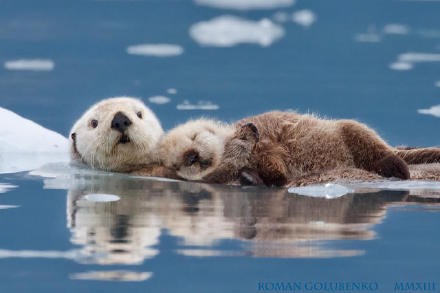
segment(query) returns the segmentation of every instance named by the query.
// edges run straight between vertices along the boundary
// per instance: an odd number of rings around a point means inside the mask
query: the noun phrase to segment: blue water
[[[50,71],[11,70],[0,67],[0,105],[66,136],[75,120],[93,103],[107,97],[125,95],[140,97],[156,113],[166,130],[190,118],[203,115],[229,121],[273,109],[313,112],[332,118],[354,118],[373,126],[391,145],[439,146],[438,118],[416,111],[440,104],[440,61],[411,62],[409,71],[389,68],[405,52],[440,55],[440,1],[406,1],[298,0],[295,5],[278,9],[245,10],[223,9],[200,5],[188,0],[100,1],[30,1],[0,0],[0,64],[16,59],[50,59],[56,66]],[[352,194],[333,200],[297,196],[282,190],[260,189],[163,182],[120,175],[74,172],[56,179],[31,176],[26,172],[0,175],[0,182],[18,186],[0,194],[0,205],[14,205],[19,207],[0,210],[0,292],[266,292],[276,283],[301,282],[303,292],[324,290],[306,290],[305,283],[315,285],[327,282],[366,282],[379,285],[375,292],[394,292],[395,282],[434,282],[439,292],[439,195],[404,191],[380,191],[363,194]],[[202,45],[190,37],[189,30],[193,24],[227,14],[254,21],[267,18],[284,29],[284,36],[265,47],[255,43],[239,44],[228,48]],[[127,46],[159,43],[174,44],[183,47],[182,55],[165,57],[131,55],[126,53]],[[288,20],[279,24],[272,16],[280,11],[290,14],[305,9],[312,11],[317,19],[308,28]],[[218,110],[183,111],[176,108],[185,100],[192,102],[207,101],[219,106]],[[120,199],[113,202],[96,202],[85,199],[84,195],[98,193],[117,195]],[[383,29],[390,24],[398,24],[408,29],[404,34],[386,34]],[[168,96],[172,102],[161,105],[149,102],[148,98],[157,95]],[[373,35],[373,42],[358,41],[366,34]],[[177,89],[177,94],[167,93],[170,88]]]

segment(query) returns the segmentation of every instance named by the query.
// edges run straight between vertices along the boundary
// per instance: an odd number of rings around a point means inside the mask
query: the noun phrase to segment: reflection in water
[[[181,240],[177,249],[177,253],[190,256],[217,256],[222,255],[239,256],[296,258],[297,257],[332,257],[353,256],[363,254],[362,250],[349,250],[340,248],[327,240],[341,240],[345,239],[368,240],[375,238],[374,225],[380,223],[385,216],[387,207],[392,204],[415,202],[440,203],[438,196],[431,197],[411,195],[411,191],[381,191],[372,193],[352,194],[332,200],[295,195],[281,189],[244,188],[183,182],[161,182],[138,177],[89,175],[82,178],[76,178],[68,191],[67,210],[68,227],[72,232],[71,242],[82,246],[82,255],[88,255],[87,262],[101,264],[138,264],[158,254],[159,237],[164,232]],[[113,202],[90,202],[85,197],[89,193],[98,194],[115,194],[121,199]],[[241,245],[240,251],[222,250],[220,240],[237,239]],[[57,186],[46,181],[46,186]]]

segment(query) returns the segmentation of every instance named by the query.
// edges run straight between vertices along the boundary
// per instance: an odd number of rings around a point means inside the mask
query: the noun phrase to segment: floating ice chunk
[[[55,68],[55,64],[52,60],[46,59],[18,59],[20,60],[15,60],[7,61],[4,63],[4,67],[9,70],[18,70],[39,71],[51,71]]]
[[[355,189],[355,190],[360,189],[371,189],[378,190],[376,189],[389,190],[404,191],[423,190],[440,191],[440,182],[433,181],[411,180],[375,180],[377,181],[363,182],[358,182],[350,184],[346,184],[347,187]]]
[[[309,27],[311,25],[315,22],[317,18],[315,14],[310,10],[304,9],[306,10],[301,10],[293,13],[292,16],[292,21],[296,23],[305,27]]]
[[[165,96],[155,96],[148,98],[149,102],[157,104],[164,104],[169,103],[171,99]]]
[[[94,202],[110,202],[119,201],[120,199],[120,197],[116,195],[108,194],[87,194],[84,198],[89,201]]]
[[[267,19],[263,19],[259,21],[253,21],[240,18],[234,16],[224,15],[208,21],[199,22],[191,26],[189,32],[191,37],[199,44],[205,46],[230,47],[243,43],[251,43],[258,44],[264,47],[270,46],[274,42],[284,36],[284,29],[280,26]]]
[[[436,81],[434,85],[437,87],[440,87],[440,80],[438,81]]]
[[[17,208],[21,206],[15,205],[0,205],[0,210],[5,209]]]
[[[440,54],[434,53],[425,53],[407,52],[409,53],[400,54],[398,58],[399,61],[412,63],[425,62],[440,62]]]
[[[9,190],[17,187],[16,185],[12,185],[3,183],[0,183],[0,193],[5,193],[9,191]]]
[[[168,90],[167,88],[167,93],[170,94],[177,94],[178,90],[177,92],[177,89],[173,88],[169,88]]]
[[[184,100],[182,104],[178,104],[176,108],[179,110],[218,110],[219,108],[219,106],[208,101],[200,101],[196,103],[198,104],[191,104],[188,100]]]
[[[398,61],[398,62],[391,63],[389,67],[393,70],[402,71],[411,70],[413,67],[412,63],[404,62],[402,62]]]
[[[337,198],[349,193],[353,193],[353,190],[338,184],[328,183],[324,185],[311,185],[303,187],[292,187],[288,189],[288,192],[306,196],[315,197],[323,197],[329,199]]]
[[[434,106],[433,106],[428,109],[418,109],[417,112],[421,114],[423,114],[432,115],[436,117],[440,117],[440,105],[436,105]]]
[[[153,274],[152,272],[145,272],[125,271],[92,271],[81,273],[75,273],[70,275],[70,279],[77,280],[85,280],[108,281],[126,281],[130,282],[137,281],[143,281],[147,280],[151,278]]]
[[[142,44],[138,45],[134,45],[127,48],[127,54],[138,55],[149,56],[162,57],[177,56],[182,54],[184,50],[181,46],[172,44]]]
[[[259,9],[271,9],[290,6],[294,4],[296,0],[193,0],[196,4],[208,6],[215,8],[230,9],[242,10]]]
[[[61,135],[53,131],[47,129],[39,125],[32,121],[22,117],[9,110],[0,107],[0,173],[10,173],[31,170],[47,163],[60,161],[64,162],[69,160],[69,153],[68,140]],[[8,127],[12,125],[15,127]]]
[[[409,30],[409,29],[406,25],[398,24],[388,24],[386,25],[385,25],[383,30],[385,34],[392,34],[403,35],[408,34]]]

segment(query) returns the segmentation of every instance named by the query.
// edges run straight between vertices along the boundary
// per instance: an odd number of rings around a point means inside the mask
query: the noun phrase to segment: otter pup
[[[164,132],[158,120],[152,111],[140,100],[128,97],[120,97],[106,99],[94,105],[84,113],[80,119],[75,123],[70,132],[71,160],[83,163],[91,167],[107,171],[130,173],[134,174],[175,178],[175,172],[160,165],[157,155],[156,146]]]
[[[256,171],[263,182],[269,186],[283,186],[292,178],[303,176],[312,173],[344,168],[357,168],[376,173],[384,177],[395,177],[408,180],[409,174],[407,163],[395,154],[395,150],[387,144],[372,130],[360,123],[352,120],[324,120],[311,115],[302,115],[288,112],[270,112],[243,119],[232,126],[215,121],[203,119],[188,122],[173,129],[159,142],[159,152],[165,166],[176,170],[178,175],[186,179],[222,183],[231,176],[222,176],[228,173],[237,175],[237,170],[244,168]],[[252,132],[256,133],[253,139],[243,147],[243,141],[247,140]],[[240,153],[236,149],[250,151],[250,154]],[[211,174],[215,170],[216,177]]]

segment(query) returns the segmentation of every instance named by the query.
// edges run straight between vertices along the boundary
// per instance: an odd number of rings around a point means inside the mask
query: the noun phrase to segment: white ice
[[[75,273],[70,275],[70,279],[77,280],[84,280],[107,281],[125,281],[129,282],[138,281],[144,281],[149,279],[153,276],[153,272],[141,272],[121,270],[115,271],[111,271],[105,270],[107,271],[91,271],[80,273]]]
[[[9,190],[18,187],[15,185],[8,184],[2,183],[0,183],[0,193],[5,193],[9,191]]]
[[[321,197],[331,199],[337,198],[349,193],[353,193],[353,190],[341,185],[332,183],[328,183],[323,185],[312,185],[301,187],[292,187],[288,189],[288,192],[311,197]]]
[[[385,34],[390,34],[403,35],[408,34],[409,30],[408,26],[401,24],[389,24],[385,25],[383,30]]]
[[[209,101],[200,101],[195,104],[190,103],[188,100],[184,100],[183,103],[179,104],[176,106],[177,110],[218,110],[219,108],[219,106]]]
[[[292,21],[302,26],[307,27],[308,27],[314,23],[317,19],[316,15],[310,10],[305,9],[303,10],[297,11],[292,14]]]
[[[265,18],[259,21],[254,21],[228,15],[223,15],[207,21],[199,22],[191,26],[189,33],[194,40],[202,46],[231,47],[243,43],[258,44],[264,47],[270,46],[274,42],[278,40],[284,36],[284,29],[279,25],[274,23],[270,20]]]
[[[423,114],[432,115],[436,117],[440,117],[440,105],[436,105],[434,106],[433,106],[428,109],[418,109],[417,112],[421,114]]]
[[[171,99],[169,97],[163,96],[153,96],[148,98],[149,102],[156,104],[164,104],[169,103]]]
[[[129,46],[126,50],[128,54],[135,55],[151,56],[158,57],[162,57],[177,56],[183,54],[184,50],[181,46],[173,44],[142,44],[138,45]]]
[[[120,199],[120,197],[116,195],[110,194],[87,194],[85,197],[86,200],[92,202],[112,202],[119,201]]]
[[[215,8],[230,9],[240,10],[261,9],[271,9],[290,6],[294,4],[296,0],[193,0],[196,4],[208,6]]]
[[[45,128],[32,121],[18,115],[11,111],[0,107],[0,173],[12,173],[35,169],[47,163],[54,162],[65,162],[69,161],[68,149],[68,140],[60,134]]]
[[[19,59],[17,60],[13,60],[7,61],[4,63],[4,67],[9,70],[18,70],[39,71],[51,71],[54,69],[55,65],[54,61],[47,59]]]

